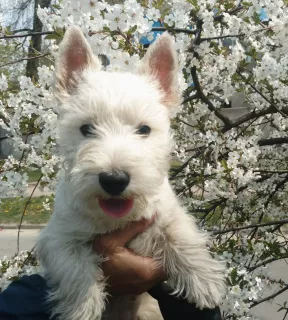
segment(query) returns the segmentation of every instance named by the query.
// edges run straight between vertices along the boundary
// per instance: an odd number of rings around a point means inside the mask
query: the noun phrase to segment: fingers
[[[111,233],[99,236],[95,238],[93,245],[93,249],[98,253],[108,252],[112,252],[118,247],[125,247],[125,245],[140,233],[146,230],[155,220],[155,215],[149,220],[142,220],[135,222],[131,223],[121,230],[117,230]]]
[[[150,282],[155,284],[161,282],[165,281],[167,280],[167,276],[164,270],[159,264],[159,263],[151,258],[147,257],[143,257],[143,264],[144,268],[142,270],[143,275],[144,273],[143,280],[149,282]]]
[[[146,292],[160,282],[165,281],[167,277],[163,269],[151,258],[137,256],[127,250],[122,254],[121,252],[121,259],[120,264],[113,265],[111,269],[110,261],[104,262],[103,267],[104,275],[108,277],[109,292],[115,294],[141,294]],[[128,260],[127,266],[124,263]],[[125,256],[125,262],[122,260]]]
[[[162,267],[159,266],[159,263],[148,257],[143,257],[136,254],[132,251],[125,247],[125,245],[140,233],[146,230],[155,221],[155,216],[149,220],[143,220],[131,223],[121,230],[117,230],[109,234],[102,235],[94,239],[93,246],[94,251],[109,258],[102,262],[102,267],[103,273],[108,280],[109,289],[110,293],[123,294],[139,294],[145,292],[160,282],[167,280],[166,275]]]

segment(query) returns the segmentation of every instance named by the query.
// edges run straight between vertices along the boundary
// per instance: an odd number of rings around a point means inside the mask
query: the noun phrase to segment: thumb
[[[133,222],[123,228],[124,229],[113,231],[112,233],[101,235],[100,237],[96,237],[94,243],[93,247],[98,249],[95,251],[102,251],[102,252],[106,251],[111,252],[114,248],[119,247],[125,247],[125,245],[139,234],[145,231],[148,227],[152,225],[155,219],[155,215],[149,220],[144,219],[139,221]]]

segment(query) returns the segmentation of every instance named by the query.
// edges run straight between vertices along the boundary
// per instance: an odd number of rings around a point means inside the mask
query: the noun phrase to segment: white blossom
[[[251,305],[265,296],[265,289],[275,281],[271,275],[269,264],[264,266],[265,259],[287,257],[287,239],[271,231],[278,225],[244,229],[254,224],[267,221],[275,222],[286,218],[288,205],[287,164],[288,149],[286,143],[272,144],[275,139],[286,141],[288,128],[287,108],[288,94],[288,8],[284,1],[253,0],[240,3],[244,7],[238,12],[230,13],[231,8],[236,8],[241,1],[226,1],[205,0],[193,1],[173,0],[165,2],[162,7],[154,1],[145,1],[145,6],[134,0],[126,0],[121,4],[109,5],[104,1],[62,1],[52,9],[39,7],[38,16],[43,24],[43,30],[57,30],[58,34],[72,24],[80,27],[90,44],[95,55],[102,55],[106,60],[106,71],[134,72],[145,50],[141,44],[144,36],[151,42],[158,36],[152,31],[153,22],[158,22],[182,32],[173,33],[179,60],[179,83],[187,102],[174,110],[175,118],[171,120],[175,143],[172,161],[171,182],[189,212],[199,218],[201,228],[221,232],[210,244],[211,250],[215,256],[226,264],[229,287],[222,307],[224,319],[239,320],[253,320],[250,310]],[[0,127],[5,131],[5,138],[13,143],[13,155],[1,160],[0,181],[1,198],[24,195],[28,182],[27,171],[38,169],[42,174],[41,185],[54,190],[59,175],[62,161],[58,153],[57,141],[58,137],[57,121],[59,111],[53,95],[53,68],[43,65],[38,68],[38,78],[36,82],[25,76],[20,67],[20,76],[13,76],[7,65],[0,76]],[[23,265],[28,253],[22,253],[16,257],[0,259],[0,288],[4,289],[14,278],[39,271],[35,259]],[[53,61],[58,52],[58,39],[48,39],[43,42],[49,53],[49,59]],[[45,209],[50,210],[51,200],[47,199],[42,203]],[[264,8],[268,18],[261,22],[260,15]],[[224,108],[230,103],[244,108]],[[195,32],[198,22],[201,26],[200,33]],[[246,121],[239,121],[248,114],[250,118]],[[9,40],[14,47],[17,43]]]

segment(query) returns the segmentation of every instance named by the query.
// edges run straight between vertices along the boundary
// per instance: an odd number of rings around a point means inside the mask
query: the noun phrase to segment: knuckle
[[[105,249],[105,243],[103,239],[104,238],[100,238],[98,242],[98,247],[103,250]]]
[[[138,273],[137,274],[140,281],[145,282],[150,281],[151,277],[151,273],[149,269],[145,268],[141,269],[143,270],[138,270]]]
[[[93,245],[94,250],[98,253],[102,253],[107,250],[107,245],[104,240],[103,237],[99,236],[101,237],[95,237]]]
[[[147,290],[142,287],[142,286],[138,286],[134,288],[133,287],[133,291],[132,293],[136,295],[140,295],[147,291]]]

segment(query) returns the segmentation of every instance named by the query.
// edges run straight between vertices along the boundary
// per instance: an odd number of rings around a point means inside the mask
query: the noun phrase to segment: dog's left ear
[[[157,81],[159,85],[160,89],[163,94],[162,103],[168,107],[172,107],[177,106],[181,103],[181,95],[179,86],[178,81],[178,60],[172,36],[165,32],[149,47],[145,55],[141,61],[138,71],[141,74],[152,76],[152,79]]]

